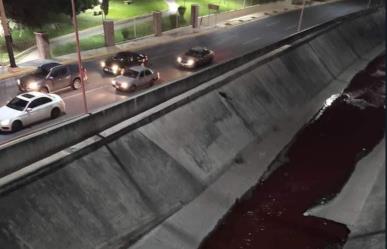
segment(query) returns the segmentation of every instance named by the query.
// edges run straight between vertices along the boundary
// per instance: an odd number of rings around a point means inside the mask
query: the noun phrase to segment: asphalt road
[[[157,84],[165,84],[169,81],[189,76],[193,71],[179,69],[176,65],[175,61],[177,55],[194,46],[206,46],[216,52],[214,63],[219,63],[245,53],[258,49],[281,39],[296,32],[299,15],[299,11],[293,11],[233,27],[219,29],[216,31],[202,35],[152,47],[139,51],[148,55],[150,62],[150,67],[155,70],[160,72],[161,78]],[[110,104],[128,99],[142,92],[140,91],[132,94],[120,93],[116,93],[115,89],[111,86],[111,81],[113,77],[103,73],[99,65],[99,61],[104,59],[104,57],[94,61],[87,61],[84,64],[88,72],[88,80],[86,84],[86,91],[89,112]],[[368,1],[353,0],[351,1],[343,1],[306,8],[304,14],[303,28],[307,28],[359,10],[367,6]],[[66,104],[66,114],[57,120],[47,121],[24,128],[22,131],[15,133],[0,133],[0,144],[2,144],[53,125],[78,116],[83,114],[83,103],[81,91],[75,91],[67,89],[59,92]],[[0,105],[3,105],[19,93],[15,83],[15,87],[11,86],[0,93]]]

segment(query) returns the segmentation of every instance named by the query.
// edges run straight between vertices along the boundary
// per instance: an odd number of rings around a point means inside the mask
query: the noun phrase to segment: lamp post
[[[104,17],[104,11],[102,7],[103,0],[100,0],[98,1],[100,5],[101,12],[102,22],[105,18]]]
[[[85,72],[82,66],[82,65],[79,40],[78,27],[74,0],[71,0],[72,8],[72,13],[73,23],[76,39],[76,43],[78,59],[78,68],[80,75],[82,90],[84,106],[84,109],[85,113],[88,113],[88,109],[86,97],[84,80],[84,76]]]
[[[303,0],[303,3],[299,19],[298,24],[297,32],[300,32],[302,24],[303,16],[305,5],[306,0]]]
[[[13,68],[17,67],[16,64],[13,51],[12,44],[12,38],[9,30],[8,21],[6,16],[4,7],[3,0],[0,0],[0,16],[3,29],[6,46],[9,58],[10,66]]]

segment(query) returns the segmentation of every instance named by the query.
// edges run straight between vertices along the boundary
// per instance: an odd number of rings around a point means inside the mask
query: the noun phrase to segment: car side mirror
[[[27,108],[26,111],[28,113],[30,113],[32,110],[32,108]]]

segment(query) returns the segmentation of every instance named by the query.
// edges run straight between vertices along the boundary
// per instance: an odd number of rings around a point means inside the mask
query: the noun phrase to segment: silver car
[[[0,108],[0,131],[16,131],[20,130],[25,126],[47,119],[51,118],[53,119],[59,117],[61,113],[65,113],[65,104],[61,97],[55,94],[46,94],[38,92],[29,92],[18,95],[4,106]]]
[[[112,80],[112,84],[114,88],[119,91],[126,91],[131,92],[135,91],[139,88],[147,87],[148,86],[152,86],[154,82],[158,80],[160,77],[159,73],[154,71],[149,68],[142,66],[136,66],[125,69],[121,71],[121,75],[116,77]]]

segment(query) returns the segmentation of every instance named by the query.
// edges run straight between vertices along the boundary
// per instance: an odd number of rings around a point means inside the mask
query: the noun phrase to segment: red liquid
[[[348,228],[343,224],[315,217],[302,216],[304,212],[318,203],[328,200],[335,196],[345,184],[355,167],[357,162],[376,146],[384,136],[385,61],[383,55],[378,57],[368,65],[366,69],[358,73],[353,79],[342,95],[333,101],[331,105],[323,107],[319,112],[295,137],[288,147],[284,149],[276,160],[282,160],[281,166],[276,169],[268,178],[258,183],[247,192],[241,199],[237,201],[209,235],[202,242],[200,249],[245,249],[249,248],[260,249],[331,249],[342,248],[349,234]]]

